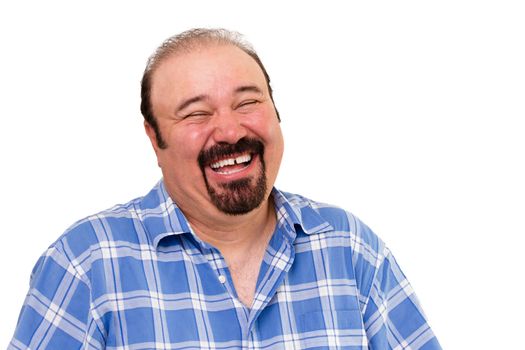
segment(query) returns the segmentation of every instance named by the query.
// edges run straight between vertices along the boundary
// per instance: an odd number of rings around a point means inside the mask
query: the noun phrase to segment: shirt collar
[[[140,218],[154,247],[157,247],[161,239],[167,236],[189,232],[191,232],[190,227],[184,215],[178,206],[173,201],[167,192],[163,180],[160,180],[155,186],[147,195],[143,197],[139,204],[140,209]]]
[[[274,188],[272,192],[277,214],[278,224],[294,227],[294,232],[298,227],[306,234],[310,235],[329,231],[333,230],[332,225],[325,220],[318,212],[315,208],[315,203],[299,195],[289,193],[280,191],[278,189]]]
[[[180,209],[167,193],[163,180],[160,180],[152,190],[140,200],[138,210],[140,218],[149,236],[154,247],[157,247],[161,239],[167,236],[185,233],[191,233],[191,229],[184,215]],[[273,187],[272,194],[276,209],[278,224],[282,227],[290,240],[294,241],[298,227],[305,233],[309,235],[333,230],[333,228],[317,211],[314,207],[314,203],[307,199],[301,196],[279,191],[279,190]]]

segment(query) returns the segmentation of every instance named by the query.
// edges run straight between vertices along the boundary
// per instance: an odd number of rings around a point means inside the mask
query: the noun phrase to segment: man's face
[[[164,60],[153,74],[151,99],[154,112],[158,122],[160,133],[169,147],[161,149],[157,146],[152,128],[146,125],[146,129],[155,149],[168,191],[182,209],[193,210],[218,211],[229,214],[244,214],[254,209],[267,199],[276,178],[283,152],[283,139],[275,109],[262,71],[253,59],[237,47],[230,45],[211,45],[175,55]]]

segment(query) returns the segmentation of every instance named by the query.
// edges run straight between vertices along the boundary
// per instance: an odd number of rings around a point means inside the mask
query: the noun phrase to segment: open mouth
[[[251,164],[253,157],[255,156],[249,153],[246,153],[235,156],[232,156],[218,160],[214,161],[209,165],[211,169],[215,172],[219,174],[226,175],[234,174],[239,172],[247,168]]]
[[[251,177],[255,176],[254,170],[259,161],[263,166],[264,148],[262,141],[251,138],[242,138],[236,144],[219,143],[207,149],[200,152],[197,161],[207,182],[210,178],[208,176],[219,182],[238,180],[242,178]]]

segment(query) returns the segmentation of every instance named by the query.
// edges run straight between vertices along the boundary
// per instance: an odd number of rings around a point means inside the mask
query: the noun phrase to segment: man
[[[145,118],[145,130],[152,144],[164,179],[146,196],[89,217],[73,225],[40,259],[33,272],[30,290],[9,349],[366,349],[440,349],[439,345],[428,325],[409,285],[387,248],[363,223],[346,211],[273,189],[283,151],[283,139],[267,72],[253,49],[236,34],[223,30],[195,29],[167,40],[149,60],[142,82],[142,112]]]

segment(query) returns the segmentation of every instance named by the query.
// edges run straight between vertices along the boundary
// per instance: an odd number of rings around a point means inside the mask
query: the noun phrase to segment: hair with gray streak
[[[141,112],[145,120],[154,130],[158,146],[162,149],[168,146],[162,137],[154,114],[151,102],[151,87],[153,74],[160,64],[167,58],[178,53],[190,52],[196,48],[213,44],[232,45],[240,49],[254,59],[263,72],[271,99],[273,103],[273,92],[270,83],[270,78],[262,62],[250,43],[247,42],[240,33],[223,29],[211,29],[198,28],[191,29],[169,38],[162,43],[148,60],[141,82]],[[277,116],[280,122],[279,114],[276,108]]]

